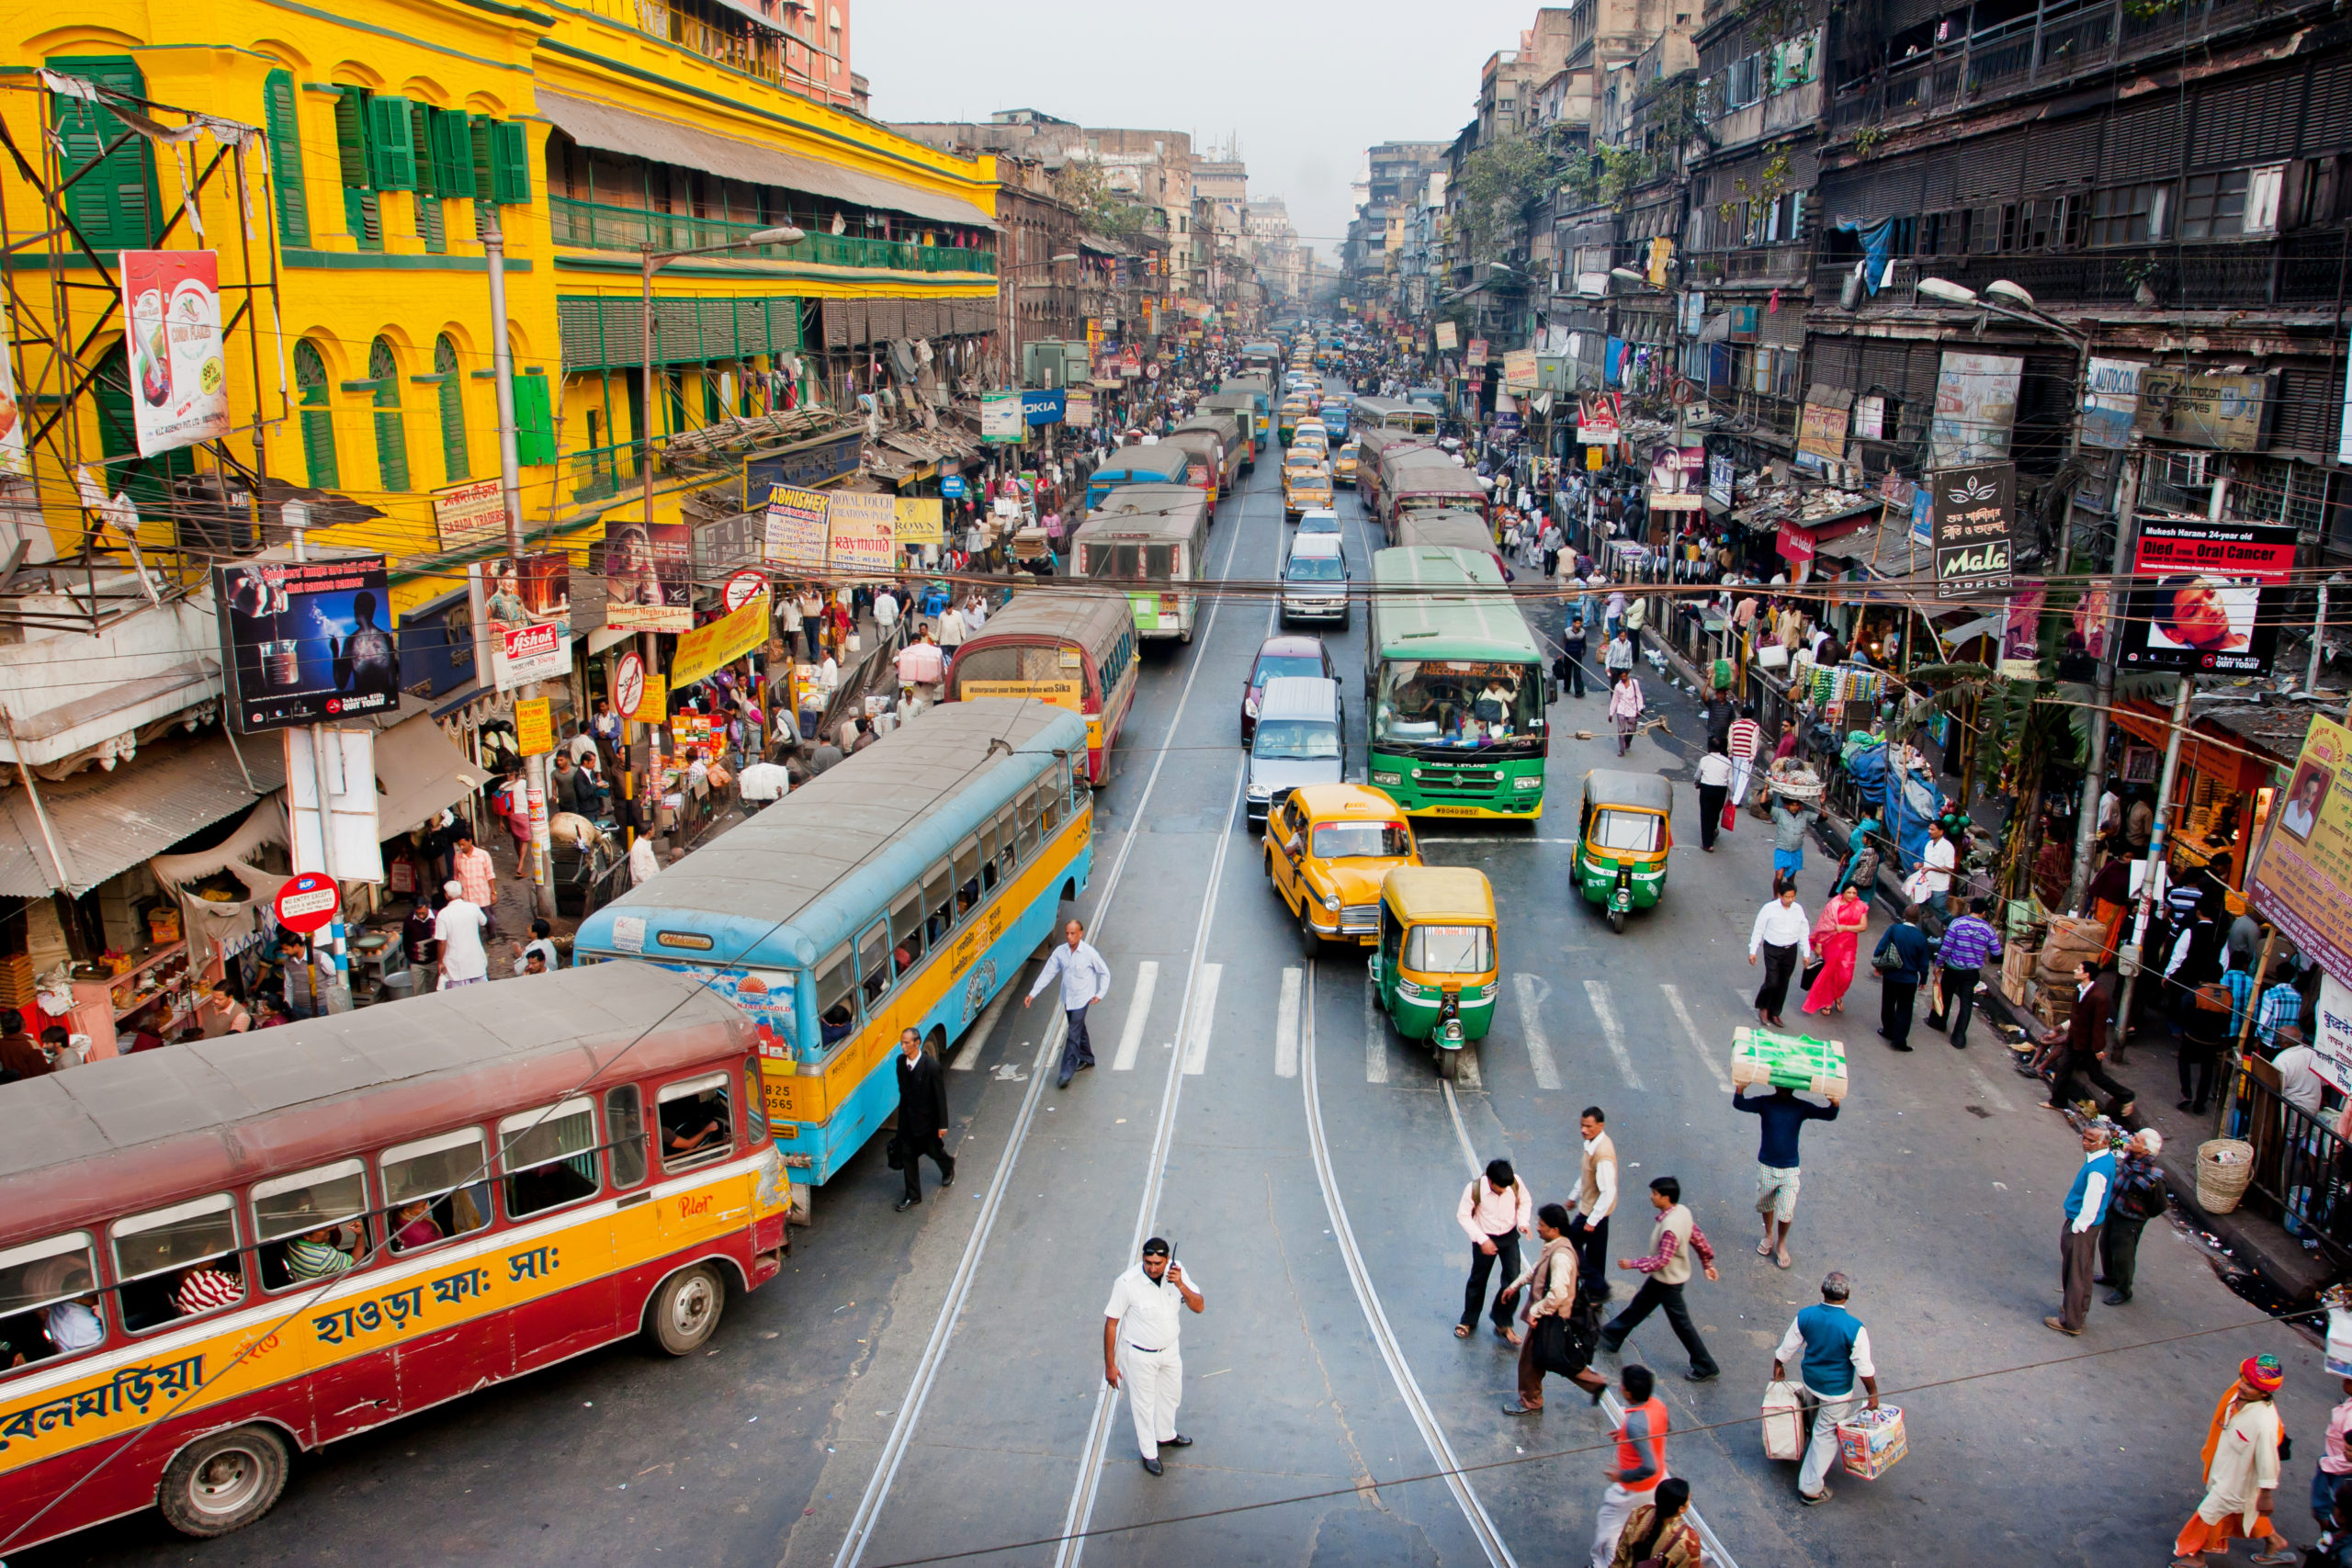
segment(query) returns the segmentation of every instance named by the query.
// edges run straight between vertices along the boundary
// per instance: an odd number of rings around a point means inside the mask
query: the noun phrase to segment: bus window
[[[926,873],[923,884],[923,907],[926,911],[925,929],[930,943],[935,948],[953,928],[955,913],[953,896],[954,885],[948,864],[943,861]]]
[[[1014,807],[1009,805],[1001,810],[994,826],[1001,877],[1009,880],[1012,875],[1018,861],[1017,838],[1017,815]]]
[[[1018,804],[1019,825],[1020,829],[1019,853],[1024,861],[1034,859],[1039,851],[1040,843],[1039,823],[1040,812],[1037,788],[1032,786],[1023,792]]]
[[[898,971],[903,974],[920,961],[926,948],[921,889],[910,887],[894,904],[891,914],[891,931],[895,943],[894,961]]]
[[[0,1379],[13,1369],[96,1346],[105,1338],[103,1306],[95,1290],[96,1258],[89,1234],[76,1231],[0,1253]]]
[[[745,1059],[746,1117],[751,1141],[755,1145],[767,1139],[768,1131],[762,1062],[756,1055]]]
[[[223,1192],[118,1222],[112,1229],[123,1325],[133,1332],[146,1331],[180,1318],[215,1311],[243,1302],[246,1292],[236,1253],[238,1239],[232,1199]]]
[[[957,847],[954,854],[954,874],[957,886],[956,916],[959,922],[969,913],[981,896],[980,873],[980,852],[977,839],[968,839]]]
[[[599,1190],[594,1156],[597,1145],[593,1101],[582,1096],[545,1108],[503,1118],[499,1126],[505,1208],[509,1219],[518,1219],[594,1196]]]
[[[816,976],[815,1000],[820,1021],[821,1044],[828,1048],[849,1036],[854,1026],[854,1017],[850,994],[853,983],[849,949],[845,943],[826,960]]]
[[[605,1122],[609,1145],[612,1185],[616,1189],[631,1188],[643,1179],[647,1168],[640,1090],[631,1083],[612,1088],[605,1093]]]
[[[867,1014],[870,1019],[876,1010],[876,1006],[890,988],[893,978],[890,933],[887,921],[877,921],[859,936],[858,966]]]
[[[728,1101],[729,1075],[724,1070],[666,1085],[657,1092],[657,1111],[664,1171],[673,1171],[722,1158],[731,1148],[731,1115]]]
[[[447,1237],[465,1235],[487,1225],[490,1207],[485,1140],[480,1129],[467,1128],[393,1146],[380,1156],[379,1167],[394,1253],[405,1253],[427,1247]]]
[[[980,885],[983,892],[992,892],[999,884],[1001,857],[996,826],[993,822],[982,825],[978,836],[980,871]]]
[[[1037,787],[1039,819],[1043,833],[1049,836],[1057,831],[1060,823],[1067,792],[1066,784],[1057,784],[1055,773],[1049,773]]]
[[[356,1158],[255,1184],[250,1192],[261,1282],[266,1290],[277,1291],[337,1275],[366,1260],[369,1248],[366,1223],[367,1199],[363,1163]]]

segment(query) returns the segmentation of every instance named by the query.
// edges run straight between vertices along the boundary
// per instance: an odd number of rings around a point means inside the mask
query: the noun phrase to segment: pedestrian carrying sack
[[[1769,1382],[1763,1395],[1761,1423],[1765,1454],[1769,1461],[1792,1461],[1801,1459],[1804,1445],[1804,1421],[1800,1386],[1792,1381],[1778,1380]]]
[[[1758,649],[1757,662],[1759,668],[1766,670],[1784,670],[1789,663],[1789,652],[1786,647],[1777,644],[1770,644]]]

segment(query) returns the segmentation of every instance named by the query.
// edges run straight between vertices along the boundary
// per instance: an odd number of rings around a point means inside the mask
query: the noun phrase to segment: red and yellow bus
[[[947,671],[946,698],[1035,697],[1080,714],[1087,722],[1089,782],[1099,787],[1107,782],[1109,757],[1131,705],[1138,678],[1138,641],[1133,608],[1125,595],[1075,589],[1035,589],[1018,594],[1007,607],[990,615],[982,630],[964,640]]]
[[[686,975],[619,964],[431,994],[399,1005],[105,1061],[0,1088],[0,1551],[21,1548],[153,1506],[187,1535],[215,1537],[259,1518],[283,1490],[294,1455],[639,1333],[672,1356],[692,1353],[715,1332],[728,1295],[775,1278],[786,1249],[788,1183],[768,1130],[752,1022]]]

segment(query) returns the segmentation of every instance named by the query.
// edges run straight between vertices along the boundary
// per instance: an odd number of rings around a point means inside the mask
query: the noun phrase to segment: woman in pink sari
[[[1867,903],[1849,886],[1826,903],[1812,931],[1814,945],[1825,962],[1803,1005],[1804,1013],[1841,1014],[1843,998],[1853,979],[1860,934],[1866,929],[1869,918]]]

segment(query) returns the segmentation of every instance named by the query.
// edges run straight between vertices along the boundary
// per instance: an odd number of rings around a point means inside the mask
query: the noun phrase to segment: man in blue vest
[[[2045,1326],[2071,1337],[2079,1337],[2084,1326],[2098,1270],[2098,1249],[2108,1204],[2115,1185],[2118,1168],[2113,1145],[2121,1129],[2103,1118],[2094,1118],[2082,1125],[2083,1160],[2064,1201],[2065,1221],[2062,1233],[2062,1277],[2063,1303],[2061,1315],[2044,1318]]]
[[[1826,1275],[1821,1285],[1822,1303],[1799,1311],[1776,1350],[1771,1376],[1777,1381],[1783,1378],[1785,1362],[1798,1360],[1804,1394],[1816,1405],[1811,1439],[1803,1458],[1797,1483],[1801,1500],[1809,1506],[1826,1502],[1831,1495],[1825,1477],[1838,1450],[1837,1426],[1851,1415],[1857,1379],[1868,1393],[1867,1407],[1878,1409],[1880,1401],[1867,1328],[1849,1312],[1850,1280],[1842,1271]]]

